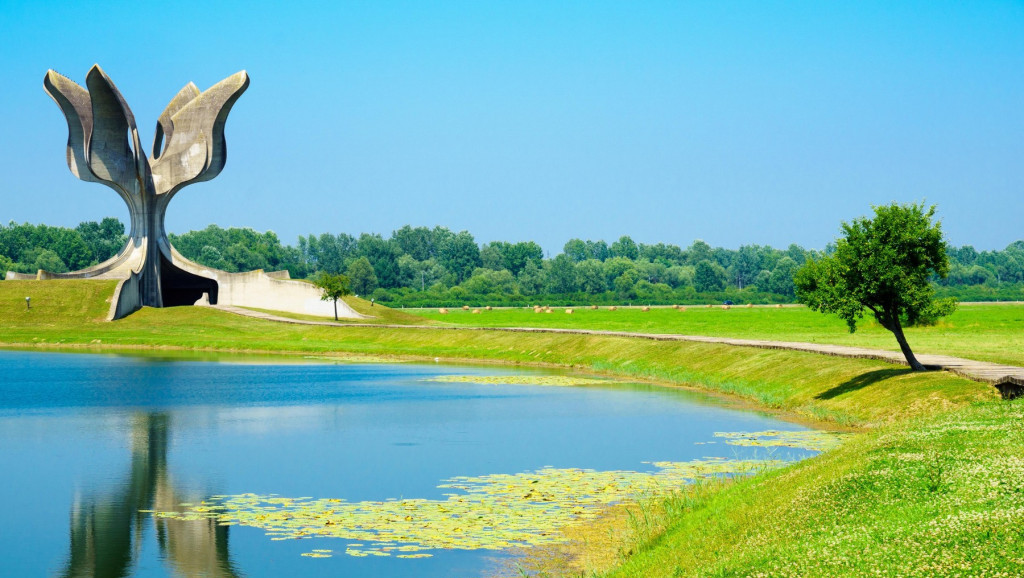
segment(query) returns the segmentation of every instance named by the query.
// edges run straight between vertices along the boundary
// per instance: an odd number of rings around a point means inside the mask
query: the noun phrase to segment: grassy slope
[[[945,373],[914,374],[905,369],[878,361],[825,357],[806,353],[681,342],[660,342],[617,337],[517,333],[447,329],[417,329],[393,330],[371,327],[333,327],[293,325],[256,320],[205,308],[145,309],[114,323],[101,322],[113,283],[84,281],[38,282],[0,282],[0,313],[6,321],[0,340],[5,345],[50,345],[90,347],[132,347],[326,354],[342,352],[460,360],[495,360],[513,363],[548,364],[676,384],[687,384],[741,396],[769,407],[789,410],[813,419],[827,419],[850,425],[872,424],[992,397],[995,389]],[[36,304],[30,314],[18,308],[24,294],[33,294]]]
[[[898,346],[892,334],[865,317],[855,334],[850,334],[845,323],[834,316],[826,316],[803,307],[734,307],[728,310],[691,306],[682,311],[669,308],[654,308],[644,313],[638,308],[620,308],[614,312],[604,308],[595,310],[575,308],[572,315],[565,314],[562,307],[549,314],[535,313],[530,308],[497,309],[476,314],[456,309],[443,316],[435,310],[409,310],[425,318],[455,325],[578,328],[657,333],[668,333],[835,344],[867,347],[897,351]],[[908,328],[906,332],[911,345],[917,353],[947,354],[966,358],[1024,366],[1024,305],[962,305],[956,313],[931,327]]]
[[[357,312],[372,317],[368,319],[361,319],[339,318],[338,323],[412,325],[439,325],[437,322],[415,315],[406,312],[400,309],[393,309],[379,305],[372,305],[369,301],[353,296],[347,296],[342,299]],[[300,320],[321,321],[334,321],[333,317],[316,316],[254,308],[249,308],[255,311],[259,311],[282,317]]]
[[[1024,400],[980,404],[928,418],[912,420],[857,436],[838,449],[786,469],[741,481],[702,498],[670,519],[668,529],[606,575],[620,577],[769,575],[773,576],[1020,576],[1024,567]]]
[[[113,284],[100,282],[0,282],[1,343],[21,345],[59,342],[64,346],[132,346],[309,353],[347,352],[556,364],[724,391],[812,417],[875,426],[837,450],[774,473],[742,481],[702,497],[667,521],[667,529],[610,573],[615,576],[737,575],[860,575],[877,569],[884,575],[959,575],[985,571],[1019,575],[1024,567],[1024,402],[998,402],[992,388],[945,373],[914,374],[888,364],[791,352],[595,336],[522,334],[471,330],[310,327],[265,322],[202,308],[146,309],[115,323],[101,322]],[[24,312],[24,295],[33,295],[34,311]]]

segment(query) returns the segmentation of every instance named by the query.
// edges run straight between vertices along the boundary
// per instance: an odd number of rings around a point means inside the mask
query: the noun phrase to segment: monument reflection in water
[[[134,414],[131,427],[131,460],[127,478],[113,490],[75,497],[70,516],[70,553],[66,564],[60,575],[67,577],[121,577],[131,575],[141,546],[144,525],[151,515],[140,510],[180,511],[180,503],[201,501],[203,497],[185,495],[175,488],[168,472],[167,449],[171,419],[166,413],[154,412]],[[228,546],[229,526],[218,526],[214,520],[190,521],[155,519],[155,527],[161,558],[182,576],[233,577],[240,575],[230,560]]]

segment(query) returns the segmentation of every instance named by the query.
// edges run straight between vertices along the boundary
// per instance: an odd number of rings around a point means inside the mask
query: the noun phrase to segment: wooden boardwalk
[[[271,321],[293,324],[346,327],[446,330],[477,331],[490,331],[592,335],[636,338],[660,341],[685,341],[758,348],[790,350],[852,358],[873,359],[903,365],[908,365],[901,352],[838,345],[715,337],[673,334],[660,334],[578,329],[507,327],[501,328],[454,326],[375,324],[298,320],[231,306],[216,305],[212,308],[240,315]],[[918,354],[917,359],[930,369],[945,370],[973,380],[994,384],[1005,397],[1012,398],[1024,393],[1024,367],[1013,366],[941,355]]]

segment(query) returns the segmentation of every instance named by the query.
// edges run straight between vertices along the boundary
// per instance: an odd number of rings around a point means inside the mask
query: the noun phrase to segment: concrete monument
[[[289,280],[288,271],[271,272],[229,273],[195,263],[178,254],[167,238],[164,222],[167,206],[176,193],[190,184],[211,180],[221,172],[226,162],[225,122],[233,105],[250,84],[246,71],[237,72],[202,93],[192,82],[186,85],[171,101],[157,121],[152,156],[147,157],[141,145],[133,114],[116,86],[98,65],[93,65],[86,78],[87,89],[50,69],[44,76],[44,89],[62,109],[68,123],[67,164],[74,175],[84,181],[101,183],[110,187],[127,203],[131,219],[129,241],[115,257],[85,270],[61,274],[40,271],[34,276],[8,272],[7,279],[42,279],[75,278],[120,279],[109,317],[116,320],[144,306],[159,307],[204,303],[246,306],[328,316],[333,314],[332,304],[322,301],[318,290],[307,283]],[[340,316],[361,317],[346,305],[338,311]]]

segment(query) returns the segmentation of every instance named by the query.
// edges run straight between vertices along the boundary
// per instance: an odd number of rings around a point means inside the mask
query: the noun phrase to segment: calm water
[[[435,375],[515,375],[539,373],[528,370],[430,365],[351,365],[163,360],[153,358],[0,351],[0,458],[4,508],[0,516],[0,576],[286,576],[475,576],[492,567],[495,551],[432,551],[433,557],[413,560],[337,555],[327,560],[300,557],[312,547],[345,551],[343,539],[270,541],[260,529],[240,526],[216,527],[194,522],[159,524],[139,511],[220,494],[252,493],[357,500],[443,497],[439,482],[453,476],[526,472],[546,466],[645,471],[649,461],[685,461],[709,456],[746,457],[754,450],[710,442],[715,431],[797,430],[803,428],[754,413],[723,409],[692,393],[637,385],[558,387],[422,382]]]

